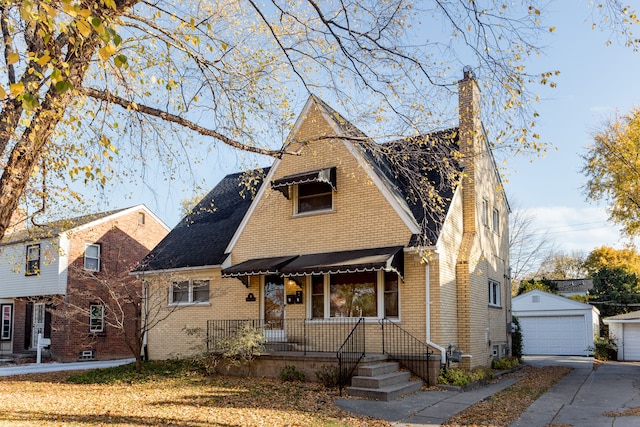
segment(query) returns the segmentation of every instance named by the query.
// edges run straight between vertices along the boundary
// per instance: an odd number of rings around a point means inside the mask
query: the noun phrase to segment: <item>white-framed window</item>
[[[26,258],[25,275],[28,276],[35,275],[39,274],[40,270],[40,259],[41,253],[40,248],[40,244],[33,244],[31,245],[27,245],[26,250]]]
[[[89,271],[93,271],[95,272],[100,271],[100,264],[101,248],[99,244],[85,244],[84,261],[84,269]]]
[[[489,209],[489,205],[487,200],[483,198],[482,203],[482,211],[481,209],[482,223],[483,225],[488,227],[489,225],[488,221]]]
[[[169,295],[169,304],[188,304],[209,303],[209,295],[210,285],[209,280],[185,280],[183,281],[176,281],[171,284]]]
[[[489,304],[490,306],[499,307],[501,306],[500,289],[500,283],[496,281],[489,279],[488,284]]]
[[[493,230],[495,233],[499,233],[499,210],[496,208],[493,209],[493,213],[492,220]]]
[[[395,318],[399,317],[399,309],[398,274],[389,272],[373,272],[351,273],[311,276],[311,317],[316,319],[327,318],[339,318],[362,317],[378,318],[382,317]]]
[[[89,329],[91,333],[99,333],[104,331],[104,305],[100,304],[93,304],[88,308],[90,308]]]
[[[0,304],[0,340],[2,341],[11,340],[12,333],[13,309],[13,304]]]
[[[323,182],[310,182],[296,185],[294,204],[294,214],[302,214],[316,212],[329,211],[333,210],[333,190],[330,184]]]

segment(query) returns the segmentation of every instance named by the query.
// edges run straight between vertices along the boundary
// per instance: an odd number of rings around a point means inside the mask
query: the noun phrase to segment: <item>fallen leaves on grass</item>
[[[250,379],[222,376],[207,377],[199,375],[184,376],[179,378],[156,378],[143,383],[123,384],[72,384],[64,382],[70,372],[0,378],[0,400],[2,404],[2,414],[0,426],[86,426],[107,425],[115,427],[124,426],[171,426],[175,427],[238,426],[382,427],[390,426],[388,422],[350,414],[341,410],[334,404],[337,394],[316,383],[284,383],[278,380],[255,378]]]
[[[539,397],[554,384],[572,370],[566,367],[553,366],[549,367],[539,367],[527,366],[511,374],[518,378],[517,382],[507,388],[453,416],[444,424],[448,426],[491,426],[496,427],[509,425],[527,408]]]

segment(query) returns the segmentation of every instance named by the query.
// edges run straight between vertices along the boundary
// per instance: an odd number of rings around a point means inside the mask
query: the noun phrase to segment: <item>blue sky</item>
[[[591,141],[591,133],[618,112],[624,113],[640,103],[640,86],[637,76],[640,69],[640,54],[615,42],[609,46],[604,45],[610,33],[592,30],[588,20],[590,11],[585,5],[581,8],[574,2],[553,2],[550,23],[558,29],[547,39],[546,56],[531,59],[529,65],[531,71],[560,70],[557,88],[545,92],[536,109],[541,115],[538,131],[543,139],[555,145],[543,158],[533,159],[519,158],[510,163],[506,187],[513,207],[527,209],[535,215],[535,233],[547,230],[556,242],[558,249],[568,252],[577,251],[588,252],[604,244],[619,247],[623,244],[618,228],[608,223],[605,206],[587,202],[582,187],[587,179],[580,171],[582,167],[581,156]]]
[[[543,42],[547,47],[543,56],[531,58],[527,66],[531,73],[558,70],[562,73],[555,80],[558,84],[557,89],[543,89],[541,101],[534,107],[540,114],[537,130],[543,140],[554,144],[543,158],[511,158],[506,165],[506,188],[513,209],[527,209],[536,217],[531,231],[537,233],[548,232],[556,242],[556,248],[567,253],[589,251],[603,245],[621,246],[624,241],[620,237],[618,228],[608,223],[605,207],[586,202],[581,188],[587,180],[580,172],[582,165],[581,155],[590,141],[590,133],[618,111],[624,113],[636,104],[640,104],[640,86],[637,75],[640,65],[640,54],[615,42],[610,46],[605,46],[609,33],[591,29],[588,19],[591,12],[586,2],[557,1],[552,3],[546,17],[543,13],[544,26],[557,28]],[[99,208],[106,209],[144,203],[155,212],[172,228],[180,219],[181,200],[192,195],[185,193],[187,186],[161,184],[156,188],[142,187],[127,194],[107,194],[99,203]],[[211,151],[197,168],[197,178],[205,182],[202,192],[211,189],[224,175],[257,166],[264,166],[270,162],[264,158],[258,163],[249,156],[218,145],[219,149]],[[153,182],[153,176],[146,176],[148,182]]]

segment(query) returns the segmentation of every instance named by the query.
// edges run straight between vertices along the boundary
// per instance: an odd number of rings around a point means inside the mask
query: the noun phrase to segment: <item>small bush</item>
[[[494,375],[491,369],[487,367],[477,367],[470,371],[457,368],[453,368],[445,370],[441,369],[438,379],[438,383],[448,385],[460,386],[462,387],[474,382],[486,379],[491,379]]]
[[[280,371],[279,377],[282,381],[291,382],[297,381],[298,382],[302,382],[305,380],[305,376],[303,372],[298,371],[295,366],[287,365]]]
[[[615,343],[613,338],[605,337],[595,337],[594,342],[594,347],[589,347],[589,350],[593,352],[594,358],[604,361],[612,360],[617,357],[617,347]]]
[[[511,335],[512,343],[511,354],[515,357],[519,358],[523,356],[523,349],[524,345],[523,336],[522,330],[518,319],[516,316],[512,316],[512,322],[514,326],[514,330]]]
[[[492,368],[499,370],[508,370],[513,369],[520,365],[520,359],[516,357],[507,357],[499,359],[494,359],[492,362]]]
[[[322,365],[316,372],[316,377],[325,387],[330,388],[336,388],[339,384],[339,375],[338,368],[334,366],[328,365]]]

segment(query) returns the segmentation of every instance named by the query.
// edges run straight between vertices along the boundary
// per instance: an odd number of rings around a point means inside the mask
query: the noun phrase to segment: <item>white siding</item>
[[[11,298],[60,294],[66,293],[67,275],[67,258],[65,254],[68,249],[68,239],[62,238],[59,245],[56,239],[22,243],[1,247],[0,260],[0,298]],[[40,244],[40,275],[25,276],[26,247],[30,244]]]

